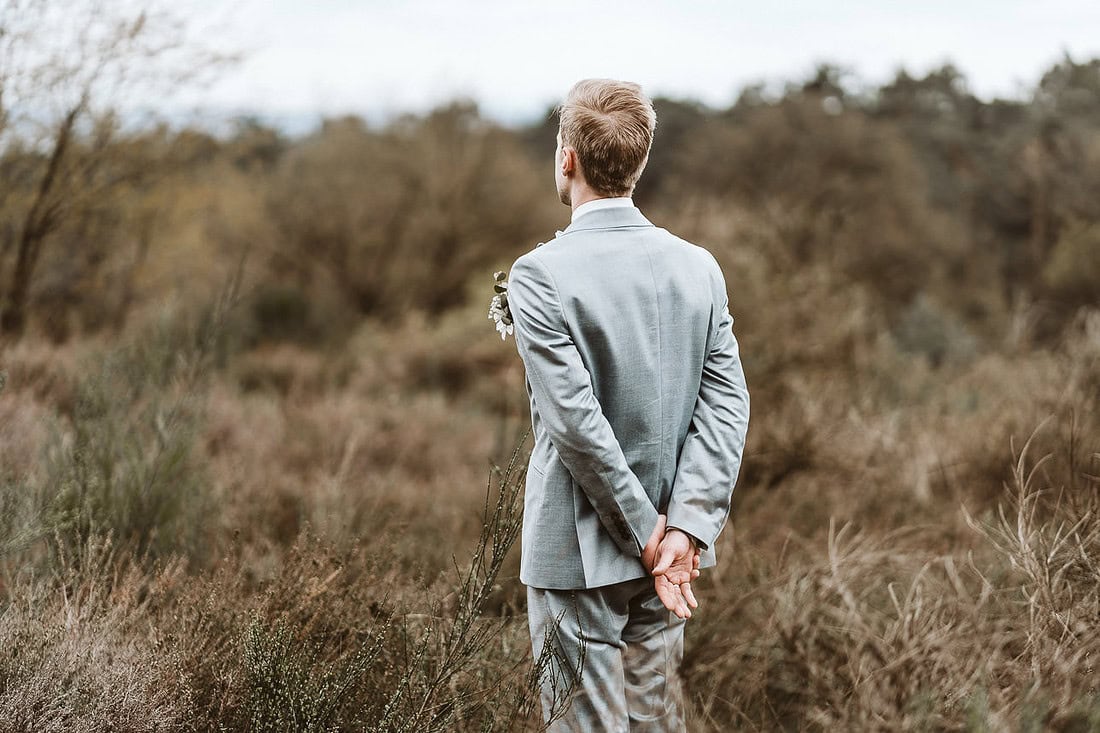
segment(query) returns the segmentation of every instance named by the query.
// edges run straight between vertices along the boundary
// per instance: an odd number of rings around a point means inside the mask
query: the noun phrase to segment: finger
[[[658,592],[662,603],[666,609],[674,613],[677,611],[677,602],[672,598],[668,596],[666,592]]]
[[[667,549],[663,549],[659,547],[658,552],[657,559],[651,572],[655,576],[664,575],[671,566],[675,558],[674,553]]]
[[[690,563],[687,557],[681,554],[675,553],[674,549],[670,549],[671,562],[663,574],[674,584],[679,584],[690,579]]]
[[[683,596],[689,607],[693,609],[697,608],[699,604],[695,597],[690,583],[683,583],[680,587]]]
[[[669,582],[663,575],[656,579],[655,584],[658,596],[667,610],[671,612],[679,618],[684,619],[690,617],[690,610],[684,601],[679,587]]]
[[[680,595],[677,592],[675,606],[673,611],[676,616],[681,619],[685,619],[690,615],[690,611]]]
[[[674,592],[675,587],[670,584],[662,577],[658,577],[655,582],[655,588],[659,598],[666,609],[675,613],[677,609],[678,599]]]
[[[677,562],[663,574],[673,583],[678,585],[691,580],[691,570],[684,566],[684,562]]]
[[[673,614],[682,619],[686,618],[689,611],[681,596],[679,595],[677,586],[670,586],[670,592],[671,592],[669,609]]]
[[[677,617],[681,619],[685,619],[690,618],[691,612],[683,597],[680,585],[670,584],[671,596],[675,599],[675,607],[674,612]]]
[[[683,612],[683,618],[687,619],[692,617],[692,610],[696,605],[694,597],[691,593],[690,583],[683,583],[678,588],[680,598]]]

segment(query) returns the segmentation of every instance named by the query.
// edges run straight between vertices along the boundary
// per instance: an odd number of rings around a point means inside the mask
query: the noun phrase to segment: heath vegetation
[[[158,123],[122,125],[103,75],[136,63],[172,86],[225,60],[197,46],[162,45],[168,15],[114,18],[88,53],[104,53],[99,76],[41,65],[30,11],[50,4],[3,2],[2,58],[27,61],[0,68],[0,729],[7,731],[538,730],[532,678],[548,660],[532,660],[517,560],[528,407],[519,357],[485,317],[494,273],[568,221],[549,176],[556,120],[506,128],[465,99],[376,126],[354,118],[332,119],[297,138],[252,118],[220,132]],[[871,87],[831,66],[778,92],[748,87],[729,108],[658,98],[655,149],[634,199],[651,220],[709,248],[723,265],[754,411],[719,566],[699,580],[700,609],[688,626],[684,666],[692,730],[1089,731],[1100,725],[1100,60],[1065,59],[1046,71],[1026,99],[978,100],[953,66]]]

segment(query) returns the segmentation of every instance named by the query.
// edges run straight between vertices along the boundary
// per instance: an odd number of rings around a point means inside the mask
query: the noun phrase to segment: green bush
[[[1042,271],[1042,279],[1052,297],[1071,308],[1083,305],[1100,305],[1100,224],[1078,222],[1067,228],[1055,245]]]
[[[39,536],[57,534],[58,544],[50,546],[71,557],[94,536],[110,535],[140,556],[162,556],[178,552],[197,560],[203,556],[211,530],[211,495],[203,458],[195,449],[197,434],[202,424],[206,384],[213,361],[225,352],[224,325],[239,292],[239,280],[231,278],[226,289],[212,305],[195,311],[168,312],[120,344],[96,351],[85,359],[74,386],[71,409],[53,423],[49,441],[44,447],[44,475],[24,490],[0,492],[7,520],[0,548],[18,549]]]
[[[244,650],[249,692],[249,730],[258,733],[322,733],[333,729],[347,712],[367,671],[383,649],[382,638],[369,638],[350,654],[333,662],[325,662],[321,657],[321,647],[315,642],[298,642],[284,620],[268,631],[257,617],[249,626]]]
[[[310,300],[300,289],[284,285],[271,284],[260,287],[252,296],[250,310],[255,329],[253,341],[291,341],[304,344],[311,344],[319,341],[319,332],[314,320]]]
[[[56,426],[48,448],[42,510],[70,546],[78,546],[95,534],[108,533],[142,553],[162,554],[179,551],[200,556],[209,517],[209,490],[201,457],[194,450],[196,432],[201,423],[202,355],[180,346],[171,328],[163,324],[123,347],[94,357],[77,384],[75,401],[67,429]]]

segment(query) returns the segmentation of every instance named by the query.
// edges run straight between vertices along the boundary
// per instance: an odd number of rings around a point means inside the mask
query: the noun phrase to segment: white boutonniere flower
[[[507,284],[507,272],[499,271],[494,274],[494,295],[490,302],[488,318],[495,322],[495,328],[504,341],[508,335],[513,334],[514,326],[508,303]]]

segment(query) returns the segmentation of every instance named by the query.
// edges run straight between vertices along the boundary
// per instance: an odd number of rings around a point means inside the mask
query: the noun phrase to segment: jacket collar
[[[654,226],[641,212],[636,206],[623,206],[595,210],[584,214],[562,231],[558,232],[556,237],[583,230]]]

